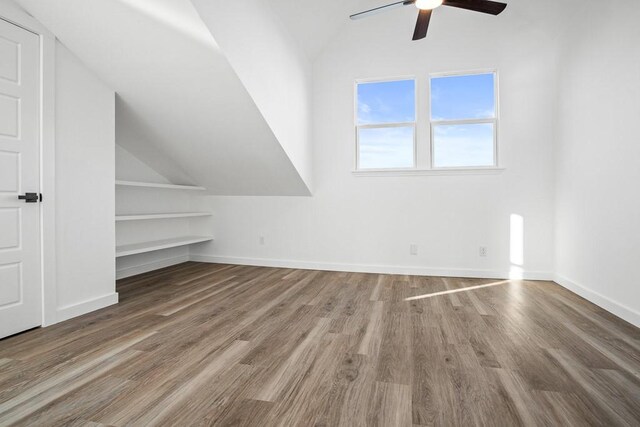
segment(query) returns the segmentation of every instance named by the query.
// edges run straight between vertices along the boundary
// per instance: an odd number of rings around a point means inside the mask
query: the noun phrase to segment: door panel
[[[19,167],[20,163],[19,158],[19,153],[0,151],[0,192],[7,193],[17,193],[19,190],[19,184],[20,178]]]
[[[0,338],[41,325],[42,320],[40,249],[40,205],[19,200],[18,196],[27,192],[39,193],[40,148],[39,95],[40,87],[39,36],[0,19]]]
[[[0,233],[0,250],[18,249],[20,245],[20,209],[16,208],[0,208],[0,230],[3,230],[3,233]]]
[[[16,263],[12,264],[7,264],[0,267],[0,281],[3,285],[0,289],[0,310],[4,307],[18,303],[20,303],[22,293],[20,263]]]
[[[19,75],[19,66],[20,44],[14,41],[6,39],[6,38],[0,35],[0,56],[3,60],[0,63],[0,79],[3,79],[13,83],[18,83]]]
[[[6,137],[19,138],[20,105],[19,99],[10,96],[0,95],[0,117],[3,117],[0,121],[0,135]]]

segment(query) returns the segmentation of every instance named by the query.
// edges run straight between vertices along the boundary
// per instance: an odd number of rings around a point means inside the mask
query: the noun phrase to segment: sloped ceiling
[[[310,60],[314,60],[330,40],[346,25],[350,22],[349,15],[371,8],[392,2],[394,0],[340,0],[336,1],[298,0],[269,0],[268,4],[279,17],[282,23],[305,51]]]
[[[310,128],[312,113],[309,109],[306,118],[295,114],[311,106],[308,97],[287,93],[289,85],[268,76],[267,69],[274,77],[275,63],[286,62],[302,69],[299,75],[308,75],[299,86],[310,86],[311,61],[352,31],[397,38],[408,45],[416,14],[415,8],[407,7],[355,22],[348,20],[350,14],[385,4],[389,0],[241,0],[15,0],[28,12],[45,25],[92,70],[117,92],[116,109],[117,143],[173,182],[206,186],[212,195],[309,195],[311,188],[311,149],[310,132],[287,125],[287,121]],[[566,13],[560,13],[561,6],[550,0],[540,0],[547,5],[553,4],[554,13],[542,16],[540,3],[527,0],[508,0],[510,7],[507,14],[486,28],[490,31],[506,19],[518,19],[527,30],[553,44]],[[494,17],[482,17],[472,12],[441,8],[430,31],[434,41],[447,28],[452,31],[463,29],[469,20],[490,22]],[[303,52],[309,64],[302,66],[297,54],[290,55],[288,41],[278,52],[268,43],[280,41],[285,36]],[[260,32],[275,26],[278,33],[262,40]],[[273,96],[273,87],[284,88],[278,96]],[[263,14],[275,22],[259,22]],[[251,60],[258,56],[262,62]]]
[[[351,21],[349,15],[395,2],[395,0],[265,0],[277,15],[282,23],[305,51],[308,57],[313,61],[327,48],[333,43],[339,44],[342,37],[351,32],[369,33],[370,29],[375,28],[380,33],[391,33],[401,38],[404,48],[410,42],[418,12],[414,6],[393,9],[366,19]],[[595,0],[497,0],[508,4],[507,11],[498,18],[465,10],[446,7],[435,9],[428,36],[432,40],[449,30],[464,30],[469,24],[486,22],[488,31],[505,21],[519,20],[526,31],[538,31],[542,37],[554,41],[567,19],[572,19],[574,7],[584,7],[584,3],[595,3]],[[427,51],[428,40],[416,43]]]
[[[253,100],[188,0],[17,0],[23,8],[46,26],[91,69],[117,92],[117,143],[175,183],[190,183],[205,186],[211,194],[228,195],[309,195],[309,188],[256,106]]]
[[[266,0],[225,1],[191,0],[198,13],[239,78],[252,97],[256,105],[300,174],[309,186],[312,181],[311,135],[312,121],[312,68],[311,63],[298,44],[288,33],[272,10],[268,7]]]

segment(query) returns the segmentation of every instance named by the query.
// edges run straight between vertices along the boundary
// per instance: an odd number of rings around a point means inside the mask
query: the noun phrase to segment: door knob
[[[23,200],[27,203],[36,203],[40,201],[41,203],[42,199],[42,194],[34,193],[25,193],[25,195],[19,195],[18,198],[19,200]]]

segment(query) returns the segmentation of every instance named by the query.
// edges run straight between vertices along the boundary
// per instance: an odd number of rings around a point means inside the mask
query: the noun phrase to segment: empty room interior
[[[0,0],[0,426],[639,426],[640,417],[640,0]]]

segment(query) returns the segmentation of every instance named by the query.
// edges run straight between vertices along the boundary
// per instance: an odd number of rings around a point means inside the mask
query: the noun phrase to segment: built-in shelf
[[[163,189],[180,190],[203,191],[207,188],[197,186],[181,185],[170,184],[154,183],[137,182],[116,180],[115,182],[116,186],[134,187],[153,188]]]
[[[121,257],[138,254],[187,245],[197,243],[205,242],[213,240],[213,236],[186,236],[183,237],[146,242],[141,243],[124,245],[116,247],[116,258]]]
[[[188,218],[205,217],[210,216],[213,214],[205,212],[189,212],[187,213],[169,213],[147,214],[118,215],[117,214],[115,218],[116,222],[125,221],[153,220],[161,219],[184,218]]]

